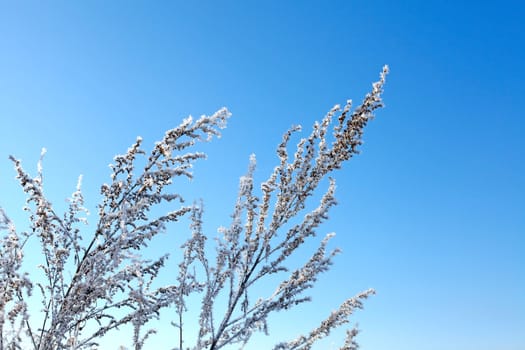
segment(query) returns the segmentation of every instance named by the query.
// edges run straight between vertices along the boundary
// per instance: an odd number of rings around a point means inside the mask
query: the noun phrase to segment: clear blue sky
[[[209,114],[226,105],[234,114],[221,139],[203,147],[210,159],[197,165],[191,195],[205,200],[209,225],[227,225],[239,178],[245,171],[249,154],[257,153],[259,165],[257,176],[263,180],[275,163],[274,149],[284,131],[294,123],[308,127],[334,104],[361,100],[385,63],[391,67],[384,97],[386,105],[366,131],[362,153],[337,174],[339,207],[332,211],[330,223],[320,230],[320,234],[336,230],[335,244],[344,250],[333,269],[320,280],[322,286],[312,293],[315,303],[270,327],[275,336],[305,330],[351,294],[373,286],[378,292],[355,317],[363,331],[358,338],[364,350],[524,350],[525,344],[525,125],[523,109],[525,69],[524,10],[519,1],[413,1],[102,1],[68,2],[2,1],[0,5],[0,204],[16,219],[24,202],[7,155],[20,157],[27,168],[34,169],[42,146],[48,149],[45,164],[47,191],[57,204],[73,191],[78,174],[83,174],[88,205],[93,209],[98,201],[98,186],[107,179],[113,154],[124,152],[139,134],[149,146],[187,115]]]

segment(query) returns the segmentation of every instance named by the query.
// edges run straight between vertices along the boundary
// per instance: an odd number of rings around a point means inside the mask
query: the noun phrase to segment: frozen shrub
[[[318,226],[328,219],[328,212],[335,203],[335,180],[330,178],[328,188],[315,209],[306,210],[306,200],[313,195],[320,182],[358,152],[364,128],[376,109],[382,106],[381,95],[387,72],[387,66],[361,105],[352,110],[351,100],[343,107],[335,106],[319,123],[315,123],[309,136],[301,139],[292,155],[288,152],[290,137],[301,128],[295,127],[285,133],[277,151],[279,162],[267,180],[256,189],[253,176],[256,165],[255,156],[251,156],[247,174],[240,178],[239,190],[230,225],[220,229],[220,237],[211,245],[202,227],[203,204],[185,205],[180,195],[172,192],[169,186],[176,177],[192,177],[191,165],[205,154],[190,151],[197,141],[210,141],[225,126],[230,114],[225,108],[196,120],[189,118],[165,134],[149,154],[145,152],[139,137],[124,155],[114,157],[110,183],[101,185],[102,200],[98,207],[98,221],[90,234],[84,233],[85,211],[80,180],[64,214],[59,216],[44,195],[41,160],[35,177],[30,176],[16,158],[12,157],[18,180],[27,197],[30,226],[28,232],[18,232],[4,211],[0,209],[0,229],[3,233],[0,261],[0,349],[83,349],[95,347],[108,332],[127,324],[133,327],[132,343],[135,349],[142,349],[155,331],[147,325],[164,309],[171,313],[177,336],[169,346],[178,349],[221,349],[228,345],[242,347],[249,342],[254,332],[268,332],[267,319],[274,312],[291,308],[310,300],[305,292],[314,286],[319,274],[328,270],[337,251],[327,251],[327,244],[333,234],[327,235],[302,267],[289,271],[287,263],[305,241],[314,239]],[[191,219],[190,236],[183,244],[183,255],[171,285],[159,287],[154,283],[167,258],[167,254],[148,261],[140,253],[167,225],[186,215]],[[345,301],[313,330],[292,340],[275,344],[275,350],[308,349],[333,329],[349,322],[349,316],[375,291],[367,290]],[[42,280],[32,281],[29,274],[23,271],[24,248],[29,239],[40,243]],[[194,331],[185,328],[188,297],[199,296],[198,329],[189,341],[184,336]],[[258,281],[274,280],[274,276],[282,276],[270,295],[253,297],[253,287]],[[36,293],[41,303],[43,316],[37,325],[30,315],[27,298]],[[152,217],[152,208],[164,202],[170,202],[175,209],[159,217]],[[354,328],[347,331],[347,339],[340,349],[357,349],[354,338],[358,331]],[[305,211],[304,218],[297,217]]]

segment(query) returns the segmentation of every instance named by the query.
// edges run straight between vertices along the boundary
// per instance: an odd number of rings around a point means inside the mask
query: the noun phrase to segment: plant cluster
[[[203,228],[203,206],[200,202],[188,206],[170,185],[176,177],[192,177],[191,165],[206,155],[191,150],[197,141],[208,141],[219,134],[231,114],[225,109],[198,119],[187,118],[177,127],[168,131],[148,154],[142,147],[142,139],[138,138],[125,154],[114,157],[110,183],[102,185],[96,226],[89,235],[83,227],[86,214],[80,183],[69,200],[68,208],[64,214],[58,214],[44,193],[41,159],[36,176],[30,176],[17,158],[12,157],[18,181],[26,194],[30,225],[28,232],[19,232],[4,211],[0,209],[1,252],[0,259],[0,349],[83,349],[95,347],[103,336],[121,326],[131,325],[133,329],[132,343],[135,349],[143,349],[155,331],[148,326],[149,321],[158,317],[161,310],[170,310],[177,335],[169,346],[176,349],[216,350],[232,346],[243,348],[255,332],[268,332],[268,315],[311,301],[306,291],[314,286],[319,275],[328,270],[338,250],[326,251],[332,233],[320,240],[318,248],[299,268],[290,270],[287,264],[305,242],[315,237],[318,226],[328,219],[328,212],[335,204],[335,180],[330,177],[328,188],[315,208],[308,211],[306,203],[323,180],[358,152],[364,129],[376,109],[382,106],[381,94],[388,70],[386,66],[372,90],[358,107],[352,110],[351,100],[342,108],[336,105],[319,123],[315,123],[309,136],[301,139],[293,153],[288,152],[290,139],[301,127],[295,127],[285,133],[277,151],[279,163],[258,189],[254,183],[255,156],[251,156],[247,173],[241,179],[230,226],[221,228],[213,246]],[[190,219],[190,236],[182,243],[183,254],[172,284],[160,287],[155,282],[167,259],[167,254],[152,260],[145,259],[141,252],[170,223],[180,220],[184,215]],[[274,350],[310,349],[316,341],[328,335],[333,329],[349,322],[349,317],[374,291],[370,289],[346,300],[313,330],[292,340],[276,344]],[[42,279],[35,279],[22,267],[28,240],[37,240],[40,246]],[[280,278],[271,295],[253,297],[254,286],[262,281],[273,280],[276,275]],[[185,337],[191,331],[184,325],[189,308],[198,310],[198,329],[193,338]],[[41,303],[41,318],[36,325],[27,300],[36,292]],[[346,341],[339,349],[357,349],[355,327],[348,331]],[[155,216],[152,209],[168,201],[173,210],[161,216]],[[200,305],[188,304],[189,297],[199,296]]]

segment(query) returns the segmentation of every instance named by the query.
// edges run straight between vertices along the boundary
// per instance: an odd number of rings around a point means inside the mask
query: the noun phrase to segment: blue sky
[[[14,219],[18,218],[23,199],[7,155],[20,157],[28,169],[34,169],[42,146],[49,150],[44,163],[47,190],[52,200],[59,203],[73,191],[78,174],[83,174],[85,194],[91,209],[98,203],[98,186],[107,180],[113,154],[124,152],[139,134],[149,146],[188,115],[210,114],[224,105],[234,114],[222,138],[202,147],[210,159],[195,166],[195,180],[187,186],[193,198],[204,198],[209,226],[226,225],[236,194],[238,177],[245,172],[251,152],[256,154],[259,162],[257,176],[262,181],[277,162],[274,150],[283,132],[293,124],[302,124],[306,129],[337,103],[344,103],[348,97],[359,103],[385,63],[391,67],[384,96],[386,106],[366,130],[362,154],[337,173],[339,206],[332,211],[330,221],[319,233],[338,232],[334,244],[344,250],[331,271],[322,278],[320,288],[312,292],[314,303],[273,325],[275,336],[306,329],[348,296],[373,286],[378,292],[354,318],[363,330],[358,339],[365,350],[446,350],[525,349],[525,148],[523,107],[524,49],[523,6],[516,0],[493,3],[482,1],[274,1],[260,2],[234,1],[125,1],[55,2],[44,4],[36,2],[0,2],[0,203]]]

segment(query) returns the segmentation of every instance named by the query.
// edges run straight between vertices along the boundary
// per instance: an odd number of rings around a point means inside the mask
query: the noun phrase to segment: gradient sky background
[[[73,191],[78,174],[84,174],[84,189],[89,208],[96,208],[99,185],[107,180],[113,155],[124,152],[139,134],[149,146],[188,115],[200,116],[226,106],[234,113],[221,139],[200,147],[210,158],[195,167],[195,180],[188,187],[192,198],[204,198],[211,235],[217,225],[227,225],[236,194],[238,177],[245,172],[251,152],[258,156],[257,178],[263,180],[276,163],[274,150],[284,132],[293,124],[303,124],[305,132],[335,104],[350,98],[360,102],[385,63],[391,67],[384,96],[386,105],[366,130],[362,153],[337,174],[339,206],[332,211],[330,221],[318,233],[338,232],[333,244],[343,249],[332,270],[321,279],[312,304],[270,324],[272,337],[249,349],[264,349],[311,327],[347,297],[372,286],[379,291],[354,318],[362,330],[358,342],[367,350],[525,350],[525,199],[524,44],[523,9],[519,1],[497,1],[215,1],[100,1],[66,2],[2,1],[0,7],[0,203],[21,229],[25,224],[21,211],[23,196],[15,181],[9,154],[22,159],[27,169],[35,170],[41,147],[49,149],[44,164],[47,192],[58,205]],[[338,344],[341,334],[337,333],[320,348],[330,349]]]

